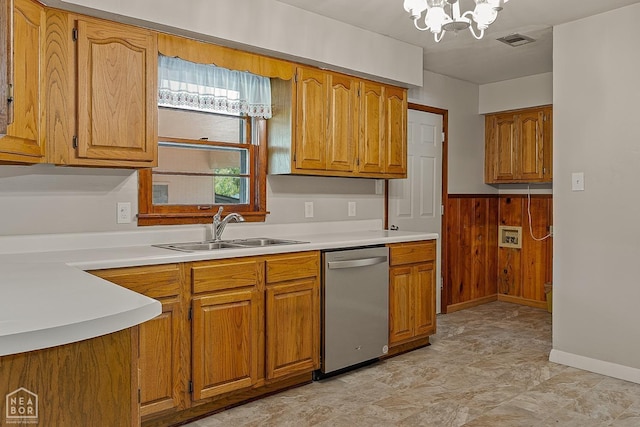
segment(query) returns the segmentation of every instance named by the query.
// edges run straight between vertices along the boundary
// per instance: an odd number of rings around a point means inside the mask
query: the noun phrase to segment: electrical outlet
[[[117,202],[117,224],[126,224],[131,223],[131,202]]]
[[[348,202],[348,215],[349,217],[353,217],[356,216],[356,202],[355,202],[351,201],[353,202]]]
[[[313,218],[314,216],[314,209],[313,202],[305,202],[305,218]]]

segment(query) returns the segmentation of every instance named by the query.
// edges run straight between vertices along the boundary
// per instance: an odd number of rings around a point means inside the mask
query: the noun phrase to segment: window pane
[[[241,175],[248,175],[248,149],[193,145],[164,142],[160,142],[158,149],[158,166],[152,170],[153,194],[153,205],[201,205],[224,204],[248,204],[249,177]]]
[[[197,140],[204,139],[211,141],[234,143],[246,143],[247,139],[245,134],[246,118],[238,116],[207,113],[185,110],[181,110],[165,108],[159,108],[158,117],[158,135],[161,137],[166,137]]]

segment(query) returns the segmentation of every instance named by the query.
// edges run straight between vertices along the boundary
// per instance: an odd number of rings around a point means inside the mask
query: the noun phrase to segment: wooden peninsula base
[[[140,426],[140,419],[138,409],[137,369],[137,326],[107,335],[61,346],[0,357],[0,425],[7,426],[95,426]]]

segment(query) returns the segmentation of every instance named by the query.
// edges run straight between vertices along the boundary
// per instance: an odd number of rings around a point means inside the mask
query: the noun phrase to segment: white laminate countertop
[[[149,244],[118,247],[92,248],[39,252],[8,253],[0,254],[0,356],[40,349],[69,343],[110,333],[142,323],[161,313],[161,306],[159,302],[84,272],[90,270],[183,262],[315,250],[326,250],[422,240],[438,239],[438,234],[427,233],[378,230],[342,231],[318,234],[286,235],[287,239],[301,240],[306,243],[254,248],[226,249],[198,252],[183,252],[154,247]],[[257,235],[253,237],[283,237],[280,235]]]

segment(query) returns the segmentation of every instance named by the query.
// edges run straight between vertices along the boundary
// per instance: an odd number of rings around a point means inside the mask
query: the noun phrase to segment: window
[[[139,170],[139,225],[209,223],[219,207],[223,206],[226,212],[239,212],[249,221],[263,221],[266,214],[266,118],[271,116],[269,79],[247,73],[235,72],[210,65],[196,64],[176,58],[161,57],[159,61],[158,167]]]

